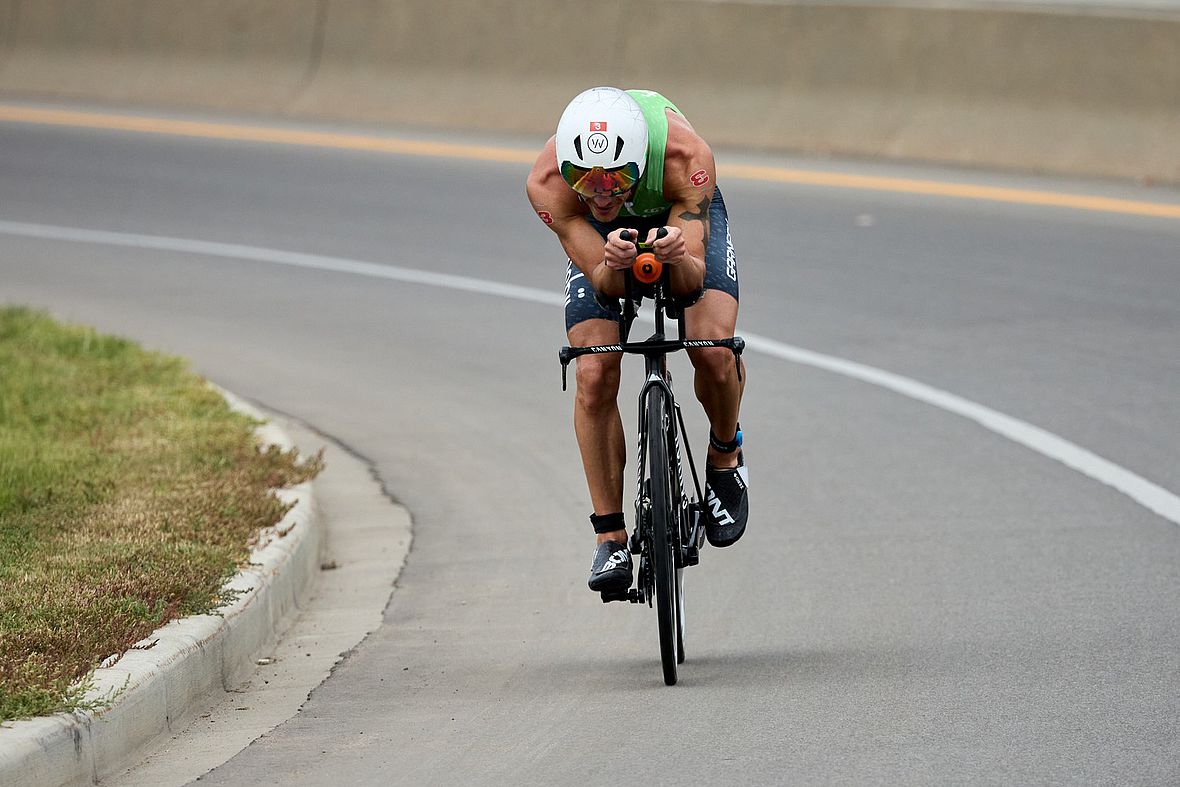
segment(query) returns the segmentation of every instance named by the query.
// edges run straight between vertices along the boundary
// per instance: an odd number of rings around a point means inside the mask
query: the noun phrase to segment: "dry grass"
[[[77,686],[105,656],[121,652],[173,617],[212,611],[223,601],[221,586],[248,557],[248,543],[260,528],[275,524],[288,509],[270,490],[299,483],[320,472],[320,458],[300,463],[294,452],[257,449],[251,420],[235,412],[180,360],[144,351],[132,343],[84,328],[58,325],[44,314],[20,308],[0,308],[0,721],[76,708],[82,697]]]

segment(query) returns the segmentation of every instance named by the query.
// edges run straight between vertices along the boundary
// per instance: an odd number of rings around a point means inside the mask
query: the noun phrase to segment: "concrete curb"
[[[108,666],[95,670],[95,686],[87,698],[98,699],[118,691],[114,702],[102,711],[73,713],[10,723],[0,729],[0,784],[24,786],[90,784],[128,767],[136,753],[177,725],[218,690],[231,690],[252,674],[256,658],[269,648],[306,598],[318,570],[322,533],[311,481],[278,493],[294,506],[278,524],[264,531],[246,567],[227,584],[241,595],[218,614],[194,616],[166,624]],[[256,430],[264,445],[275,444],[287,450],[294,446],[286,434],[270,422]],[[218,389],[234,409],[264,421],[262,414],[232,394]]]

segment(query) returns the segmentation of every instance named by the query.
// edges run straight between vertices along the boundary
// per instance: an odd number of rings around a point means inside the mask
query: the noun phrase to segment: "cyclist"
[[[715,182],[715,166],[711,149],[672,102],[653,91],[598,87],[580,93],[565,108],[554,135],[543,148],[527,179],[527,194],[539,219],[555,232],[567,256],[566,295],[566,329],[571,346],[619,343],[618,318],[626,270],[637,256],[636,246],[622,237],[625,230],[654,245],[653,253],[668,268],[673,293],[685,298],[686,338],[724,338],[734,335],[738,308],[738,279],[725,206]],[[623,511],[625,437],[617,402],[620,378],[620,354],[583,356],[577,360],[574,427],[594,511],[590,518],[598,540],[588,586],[594,591],[628,589],[634,576]],[[706,476],[706,536],[713,546],[730,546],[743,535],[748,517],[747,485],[738,415],[746,374],[738,375],[733,354],[726,348],[688,350],[695,371],[695,391],[710,423]],[[667,236],[655,239],[659,227],[667,227]]]

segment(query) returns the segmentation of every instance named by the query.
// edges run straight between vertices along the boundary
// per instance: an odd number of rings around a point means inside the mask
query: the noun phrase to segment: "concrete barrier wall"
[[[276,112],[282,111],[305,86],[312,73],[309,55],[315,44],[318,26],[322,26],[323,0],[7,0],[12,30],[1,38],[8,50],[0,61],[0,93],[16,96],[44,96]]]
[[[595,83],[658,89],[670,96],[714,145],[891,157],[1180,183],[1180,12],[1141,13],[977,8],[960,9],[680,0],[600,0],[592,5],[561,0],[459,0],[446,4],[417,0],[0,0],[0,19],[10,27],[0,35],[0,95],[87,98],[435,127],[549,133],[570,96]]]

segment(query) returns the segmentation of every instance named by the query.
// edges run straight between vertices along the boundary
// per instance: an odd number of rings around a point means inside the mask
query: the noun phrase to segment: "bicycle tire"
[[[683,664],[686,658],[684,644],[684,628],[685,618],[683,600],[682,569],[677,569],[677,585],[676,590],[678,601],[678,607],[677,612],[678,616],[677,639],[677,660],[678,664]]]
[[[675,572],[675,589],[677,624],[677,664],[683,664],[686,658],[684,645],[685,625],[684,592],[683,579],[683,567],[676,567]],[[681,549],[684,542],[682,537],[674,548]]]
[[[672,507],[672,486],[667,439],[668,408],[664,392],[654,387],[650,392],[647,404],[647,460],[651,502],[652,548],[651,558],[653,570],[662,667],[665,685],[674,685],[678,680],[677,667],[679,660],[678,636],[679,620],[677,575],[672,528],[680,526]]]
[[[683,561],[684,549],[689,537],[689,513],[684,501],[683,479],[679,472],[671,473],[671,467],[676,466],[679,470],[679,447],[676,421],[670,420],[667,430],[668,455],[670,460],[669,475],[671,492],[670,499],[670,507],[673,513],[672,545],[674,557],[678,558],[675,562],[675,594],[677,619],[676,638],[678,664],[684,663],[686,657],[684,644],[686,621],[684,602],[684,565]]]

